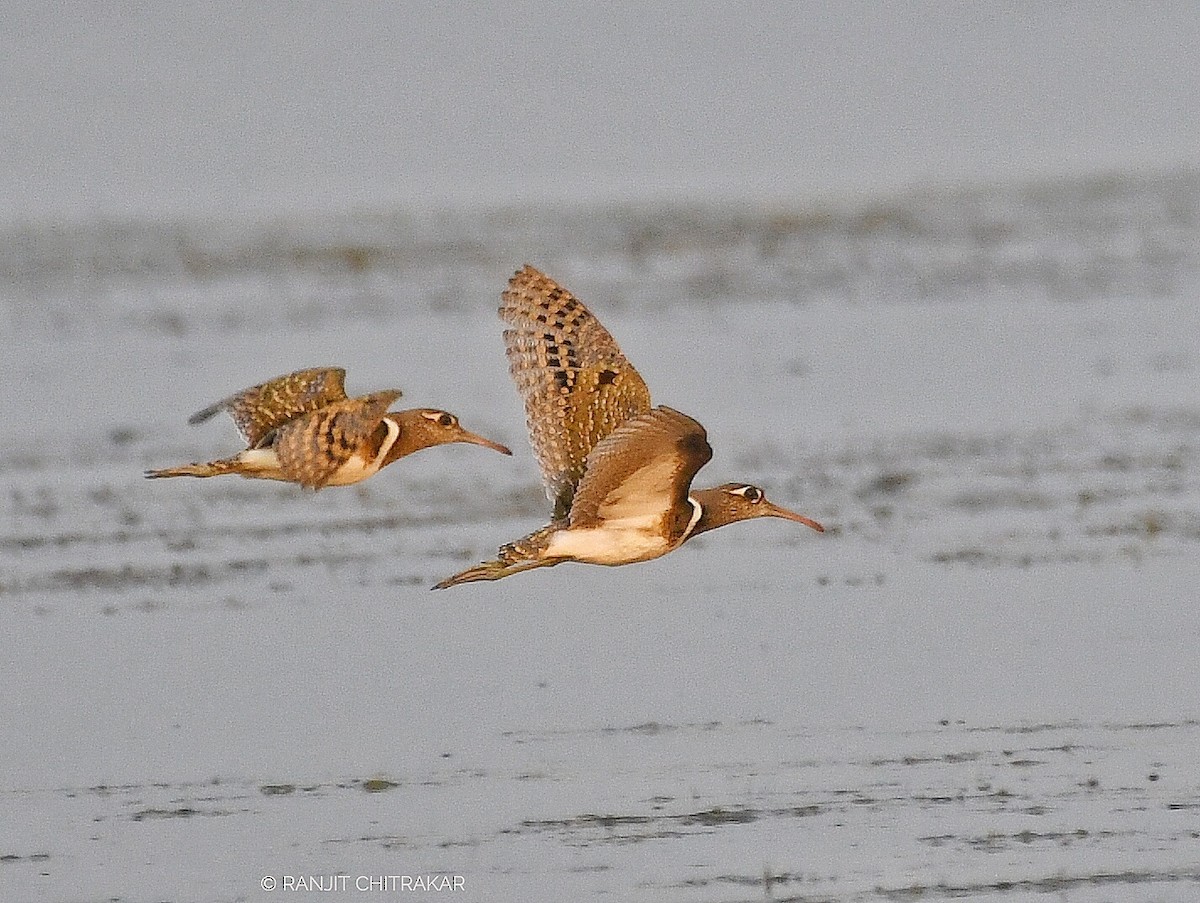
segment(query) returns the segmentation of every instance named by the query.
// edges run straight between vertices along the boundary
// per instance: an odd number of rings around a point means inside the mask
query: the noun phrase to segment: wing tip
[[[228,400],[224,400],[210,405],[188,417],[187,422],[193,425],[209,420],[225,408],[228,404]]]

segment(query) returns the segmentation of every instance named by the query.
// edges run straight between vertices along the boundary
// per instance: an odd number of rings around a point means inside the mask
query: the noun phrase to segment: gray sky
[[[421,4],[381,3],[0,4],[0,209],[4,218],[262,213],[451,201],[659,196],[772,198],[851,190],[871,192],[924,183],[1196,164],[1199,145],[1200,7],[1192,3],[783,3],[595,4],[590,2]]]

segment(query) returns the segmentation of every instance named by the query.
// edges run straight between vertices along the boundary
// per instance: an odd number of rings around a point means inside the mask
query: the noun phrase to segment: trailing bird
[[[464,429],[452,413],[427,407],[388,413],[388,408],[403,393],[395,388],[350,399],[344,389],[344,368],[311,368],[284,375],[234,394],[190,416],[189,424],[204,422],[224,410],[230,414],[248,447],[232,457],[145,472],[148,478],[205,477],[234,474],[249,478],[294,482],[311,489],[354,484],[368,478],[396,460],[425,448],[456,442],[474,444],[511,456],[509,448]]]
[[[704,427],[694,419],[667,406],[652,407],[647,385],[600,322],[574,295],[528,264],[510,279],[500,308],[510,372],[524,403],[529,435],[553,509],[550,524],[499,549],[498,556],[437,583],[435,590],[473,581],[496,580],[518,572],[572,561],[617,566],[661,557],[693,537],[730,523],[760,517],[780,517],[824,532],[819,522],[768,501],[762,489],[746,483],[726,483],[715,488],[691,490],[692,478],[713,457]]]

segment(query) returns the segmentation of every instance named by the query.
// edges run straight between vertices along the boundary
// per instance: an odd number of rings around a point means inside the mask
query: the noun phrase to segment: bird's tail
[[[439,582],[431,589],[443,589],[469,582],[498,580],[516,573],[532,569],[556,565],[568,559],[543,557],[551,534],[560,528],[560,524],[552,524],[522,539],[505,545],[500,548],[496,559],[483,562]]]
[[[246,469],[237,456],[203,463],[193,463],[169,468],[149,470],[145,471],[145,477],[151,479],[187,476],[196,477],[210,477],[233,473],[241,473]]]

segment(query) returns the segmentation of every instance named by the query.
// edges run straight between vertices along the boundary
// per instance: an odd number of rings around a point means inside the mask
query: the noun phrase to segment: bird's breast
[[[400,427],[395,421],[385,417],[381,423],[386,427],[386,434],[378,448],[373,449],[370,444],[365,444],[356,451],[335,471],[324,485],[329,486],[351,485],[366,479],[379,471],[388,453],[399,437]]]

